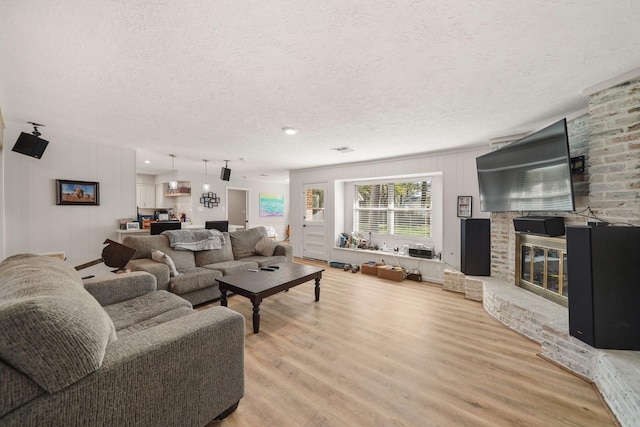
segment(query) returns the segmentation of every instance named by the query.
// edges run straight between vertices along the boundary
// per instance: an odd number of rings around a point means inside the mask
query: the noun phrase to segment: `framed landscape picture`
[[[284,216],[284,196],[280,194],[269,194],[261,193],[259,196],[259,217],[280,217]]]
[[[56,205],[74,205],[79,206],[84,205],[95,206],[99,205],[99,182],[66,180],[58,179],[56,181]]]

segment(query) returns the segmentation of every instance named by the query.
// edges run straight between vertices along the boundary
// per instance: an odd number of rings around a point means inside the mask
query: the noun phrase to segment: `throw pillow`
[[[4,414],[8,404],[11,409],[13,401],[19,401],[25,397],[26,390],[14,388],[28,377],[49,393],[54,393],[64,389],[97,370],[103,364],[109,343],[117,340],[114,323],[99,302],[84,287],[77,271],[67,262],[47,256],[20,255],[5,259],[0,265],[0,347],[0,365],[10,365],[24,379],[12,384],[6,376],[6,369],[0,369],[0,413]]]
[[[166,264],[169,268],[171,277],[175,277],[180,274],[177,270],[173,261],[170,257],[161,251],[157,250],[153,250],[151,253],[151,256],[154,261]]]
[[[253,250],[254,255],[272,256],[278,244],[276,241],[271,240],[267,237],[263,237],[262,239],[258,241]]]

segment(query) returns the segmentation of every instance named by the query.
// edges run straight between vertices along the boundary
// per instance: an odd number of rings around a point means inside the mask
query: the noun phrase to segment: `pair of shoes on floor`
[[[360,266],[359,265],[345,264],[344,269],[344,271],[349,271],[349,269],[352,273],[356,273],[360,270]]]

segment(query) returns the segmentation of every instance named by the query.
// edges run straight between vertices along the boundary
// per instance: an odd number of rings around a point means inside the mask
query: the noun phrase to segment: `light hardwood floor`
[[[325,267],[319,303],[314,302],[313,281],[264,300],[261,306],[261,325],[259,334],[252,334],[251,303],[244,297],[234,296],[229,299],[229,307],[243,314],[246,320],[245,395],[236,411],[224,421],[210,425],[229,427],[244,426],[611,426],[618,425],[591,384],[538,357],[539,345],[504,327],[484,312],[481,303],[465,299],[463,295],[442,290],[440,285],[411,281],[395,282],[329,267],[326,263],[295,260]]]

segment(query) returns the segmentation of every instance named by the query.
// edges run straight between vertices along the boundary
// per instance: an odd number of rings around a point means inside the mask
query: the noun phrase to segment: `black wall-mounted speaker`
[[[34,135],[22,132],[20,135],[13,148],[12,151],[20,153],[29,156],[40,159],[42,156],[49,142]]]
[[[531,216],[527,217],[515,218],[513,220],[515,231],[520,232],[539,235],[547,236],[551,237],[564,235],[565,233],[564,217],[542,217]]]
[[[224,167],[222,167],[221,170],[220,179],[225,181],[229,181],[230,179],[231,169]]]

